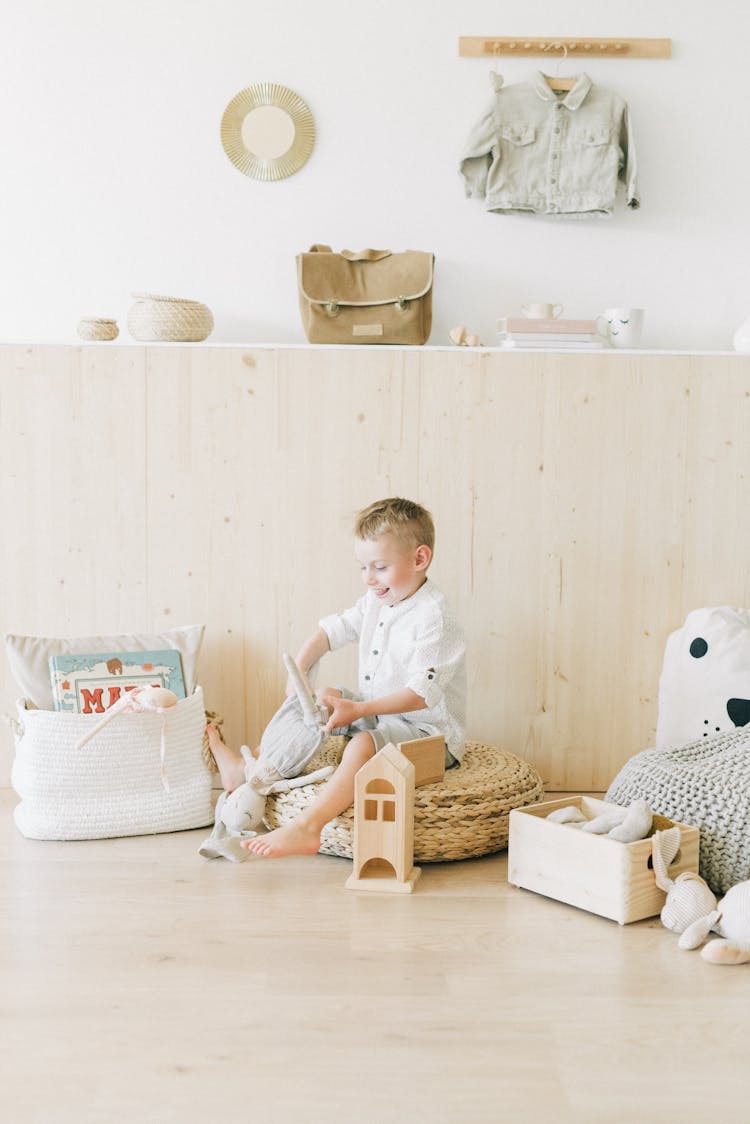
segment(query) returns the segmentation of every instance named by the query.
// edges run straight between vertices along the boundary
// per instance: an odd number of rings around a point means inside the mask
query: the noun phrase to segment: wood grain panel
[[[57,635],[123,631],[143,622],[146,611],[147,528],[145,518],[145,386],[143,350],[138,348],[104,351],[94,347],[5,347],[0,350],[0,507],[3,531],[0,542],[0,627],[2,631]],[[5,673],[2,682],[3,712],[7,712],[16,694]]]
[[[550,789],[603,790],[622,762],[654,739],[659,671],[666,637],[690,609],[703,604],[749,604],[748,427],[750,420],[750,358],[739,356],[512,354],[457,350],[164,347],[0,347],[0,494],[5,532],[1,548],[0,626],[5,631],[53,634],[166,627],[203,620],[207,628],[201,675],[209,705],[225,714],[230,740],[256,741],[284,688],[280,651],[297,647],[323,614],[352,603],[362,589],[349,535],[354,512],[380,495],[404,494],[421,499],[435,514],[438,538],[432,574],[454,603],[469,633],[469,736],[502,743],[537,763]],[[354,652],[326,657],[325,682],[354,682]],[[10,711],[16,688],[3,675],[1,710]],[[1,758],[6,776],[12,750],[6,733]]]

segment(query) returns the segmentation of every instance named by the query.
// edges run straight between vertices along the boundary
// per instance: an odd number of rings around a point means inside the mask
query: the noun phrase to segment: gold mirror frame
[[[270,83],[260,83],[240,91],[227,106],[221,122],[221,141],[227,155],[233,164],[244,174],[256,179],[268,181],[278,180],[292,175],[305,164],[313,148],[315,137],[315,127],[311,111],[304,101],[293,90],[281,85]],[[247,115],[254,110],[266,106],[272,106],[284,111],[290,119],[294,129],[294,138],[289,148],[278,157],[266,157],[253,152],[247,147],[243,135],[243,124]]]

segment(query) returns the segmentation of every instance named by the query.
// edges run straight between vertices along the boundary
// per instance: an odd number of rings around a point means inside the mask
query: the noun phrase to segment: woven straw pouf
[[[533,766],[508,751],[475,742],[467,742],[462,764],[447,771],[443,781],[418,787],[415,793],[414,857],[417,862],[442,862],[477,857],[504,849],[507,845],[510,810],[543,800],[543,783]],[[311,804],[323,785],[312,783],[267,798],[265,820],[268,827],[273,828],[290,823]],[[350,809],[323,829],[320,854],[352,858],[354,810]],[[331,737],[326,740],[307,768],[306,772],[339,762],[347,740],[343,737]]]

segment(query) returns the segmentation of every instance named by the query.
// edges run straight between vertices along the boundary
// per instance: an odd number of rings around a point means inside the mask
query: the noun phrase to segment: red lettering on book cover
[[[81,687],[81,709],[80,713],[84,714],[99,713],[104,713],[105,708],[102,702],[103,688],[100,687],[93,690],[85,687]]]

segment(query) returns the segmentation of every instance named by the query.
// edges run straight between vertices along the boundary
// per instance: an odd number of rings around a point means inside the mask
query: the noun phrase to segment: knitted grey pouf
[[[621,769],[606,793],[606,800],[622,805],[628,805],[637,798],[644,798],[657,813],[700,828],[700,873],[717,895],[724,894],[733,884],[750,878],[750,729],[742,729],[672,748],[647,750],[637,754]]]

